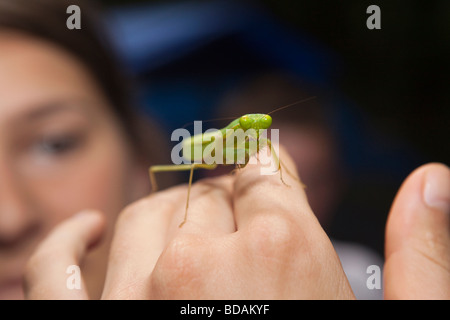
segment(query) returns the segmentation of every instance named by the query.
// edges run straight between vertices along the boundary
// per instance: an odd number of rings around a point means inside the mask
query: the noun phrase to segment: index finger
[[[307,200],[303,185],[298,175],[293,161],[284,149],[280,146],[277,156],[282,163],[281,168],[282,179],[280,176],[280,170],[271,175],[264,174],[268,171],[261,163],[268,163],[273,157],[269,154],[268,150],[263,150],[259,154],[259,159],[258,164],[249,164],[242,170],[238,174],[235,181],[233,198],[235,206],[235,217],[238,230],[244,228],[256,218],[267,215],[276,216],[282,215],[287,218],[300,222],[305,216],[314,217]]]
[[[101,213],[94,211],[86,210],[67,219],[57,226],[40,244],[29,260],[26,269],[24,282],[25,286],[25,291],[27,299],[87,299],[88,295],[85,284],[81,276],[79,266],[81,261],[84,257],[91,245],[98,241],[105,227],[105,221],[104,217]]]

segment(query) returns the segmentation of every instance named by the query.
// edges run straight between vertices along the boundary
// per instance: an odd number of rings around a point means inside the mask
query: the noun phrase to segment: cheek
[[[130,165],[124,150],[117,142],[108,143],[103,139],[103,143],[90,147],[80,158],[69,165],[56,176],[41,183],[33,186],[34,201],[39,209],[47,218],[48,224],[53,224],[71,215],[84,209],[98,209],[107,215],[108,221],[113,222],[115,217],[128,202],[127,189]]]
[[[109,215],[114,215],[118,213],[126,203],[125,187],[126,183],[126,173],[127,169],[126,162],[123,154],[117,154],[115,158],[101,158],[91,161],[80,169],[78,175],[73,177],[74,181],[69,188],[72,194],[69,196],[72,200],[71,206],[76,207],[86,207],[100,210]]]

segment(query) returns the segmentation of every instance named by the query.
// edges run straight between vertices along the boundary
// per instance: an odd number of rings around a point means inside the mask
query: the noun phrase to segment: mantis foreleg
[[[171,165],[161,165],[153,166],[149,168],[149,174],[152,185],[152,190],[153,192],[157,191],[157,185],[155,175],[156,172],[179,171],[185,171],[190,170],[190,174],[188,188],[187,199],[186,203],[184,220],[182,222],[179,227],[183,226],[187,219],[187,215],[189,204],[190,193],[192,184],[193,177],[193,173],[194,169],[200,168],[207,169],[211,170],[216,168],[218,164],[208,164],[195,163],[191,164]]]

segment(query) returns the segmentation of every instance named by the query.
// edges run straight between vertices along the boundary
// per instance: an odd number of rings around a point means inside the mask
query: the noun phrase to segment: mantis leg
[[[185,214],[183,222],[178,227],[182,227],[186,221],[189,204],[190,193],[193,177],[193,171],[198,168],[207,169],[211,170],[216,168],[218,164],[210,164],[192,163],[194,164],[170,165],[161,165],[151,166],[149,169],[149,174],[153,192],[156,192],[158,187],[157,186],[155,175],[156,172],[180,171],[185,171],[190,170],[190,175],[189,179],[187,199],[186,203]]]
[[[280,171],[280,178],[283,184],[287,186],[290,186],[284,182],[282,175],[282,168],[284,168],[289,175],[296,180],[301,184],[303,188],[307,188],[282,162],[281,160],[276,153],[272,148],[272,144],[270,140],[268,139],[260,139],[260,140],[263,144],[265,143],[270,149],[270,153],[276,164],[278,166],[277,171]]]
[[[228,154],[229,153],[233,154],[235,159],[238,155],[242,155],[242,152],[246,153],[245,154],[245,162],[241,163],[235,163],[235,168],[229,173],[232,175],[236,173],[236,171],[237,171],[243,168],[247,165],[248,161],[249,153],[249,148],[245,147],[246,148],[225,148],[225,152]]]
[[[296,176],[293,174],[281,160],[280,158],[280,163],[281,165],[291,177],[298,181],[304,189],[306,189],[306,185]]]
[[[275,151],[276,150],[273,150],[271,141],[269,139],[265,139],[261,142],[268,144],[267,145],[270,151],[270,153],[277,166],[277,171],[281,172],[280,173],[280,178],[283,184],[287,186],[289,186],[283,179],[282,174],[282,170],[281,161]]]
[[[190,164],[170,165],[159,165],[151,166],[149,169],[149,175],[152,187],[152,192],[156,192],[158,190],[158,186],[156,180],[155,173],[160,172],[181,171],[186,171],[190,170],[193,165],[197,168],[209,169],[211,170],[216,168],[218,166],[215,164],[210,164],[212,165],[204,164],[197,164],[193,163],[195,164]]]

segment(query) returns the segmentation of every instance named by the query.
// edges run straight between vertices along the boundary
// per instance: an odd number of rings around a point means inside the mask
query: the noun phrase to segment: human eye
[[[93,136],[93,129],[92,122],[84,113],[65,108],[36,110],[32,115],[25,115],[21,120],[20,125],[11,130],[9,145],[11,158],[15,159],[14,161],[25,174],[38,175],[48,175],[53,172],[63,172],[67,166],[72,165],[82,158],[87,150],[87,146]]]
[[[60,134],[54,134],[47,136],[42,137],[35,142],[33,147],[35,151],[45,155],[54,156],[62,156],[71,152],[78,148],[82,142],[82,138],[78,134],[68,133],[64,133]]]
[[[64,129],[35,132],[27,137],[25,141],[19,142],[16,146],[16,151],[17,160],[16,162],[25,173],[32,173],[33,175],[48,174],[48,170],[52,170],[64,168],[67,164],[71,163],[82,154],[83,147],[87,142],[87,137],[83,132]]]
[[[83,146],[87,143],[88,137],[86,130],[79,126],[71,126],[67,125],[61,126],[57,126],[53,128],[49,127],[34,131],[34,133],[28,136],[28,142],[23,145],[21,152],[24,161],[23,163],[30,167],[53,168],[54,165],[60,166],[70,162],[82,154]]]

